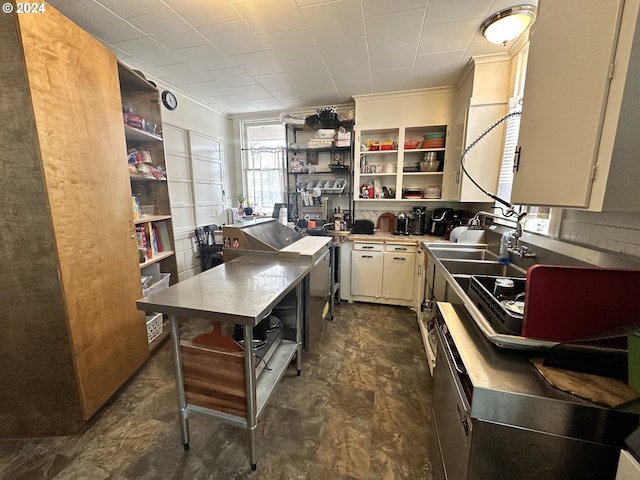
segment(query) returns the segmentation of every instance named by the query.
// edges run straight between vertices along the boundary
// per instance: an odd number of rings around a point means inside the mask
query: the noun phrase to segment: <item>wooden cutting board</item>
[[[556,388],[570,393],[598,404],[611,408],[618,408],[626,404],[640,399],[640,394],[623,382],[619,380],[591,374],[554,368],[543,365],[543,358],[535,358],[530,360],[533,365],[549,384]]]
[[[389,212],[385,212],[379,216],[377,222],[376,229],[381,232],[394,232],[396,229],[396,217],[393,213]]]

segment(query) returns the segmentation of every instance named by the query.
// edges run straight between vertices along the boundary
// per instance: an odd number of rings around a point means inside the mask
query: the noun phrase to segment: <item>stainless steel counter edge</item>
[[[619,435],[621,431],[633,429],[640,413],[640,401],[618,409],[610,409],[551,386],[535,369],[529,359],[537,357],[535,352],[524,350],[502,349],[490,343],[475,326],[474,322],[460,305],[438,303],[452,338],[473,385],[473,394],[471,402],[471,417],[479,420],[524,428],[605,444],[619,443]]]
[[[314,262],[304,259],[294,259],[268,258],[260,256],[242,256],[182,281],[159,292],[138,300],[136,304],[139,310],[157,312],[185,317],[206,319],[238,324],[255,326],[283,299],[288,292],[307,275],[314,266]]]

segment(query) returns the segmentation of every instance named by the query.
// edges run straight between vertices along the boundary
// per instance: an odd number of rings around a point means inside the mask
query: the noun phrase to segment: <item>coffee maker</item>
[[[426,233],[427,227],[426,223],[427,221],[426,211],[425,207],[419,206],[417,207],[413,207],[413,234],[418,235],[423,235]]]
[[[409,219],[405,212],[400,212],[397,217],[396,228],[395,235],[409,235]]]

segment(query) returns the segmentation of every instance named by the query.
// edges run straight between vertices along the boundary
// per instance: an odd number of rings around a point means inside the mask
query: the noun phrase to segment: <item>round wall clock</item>
[[[171,111],[176,109],[177,105],[177,100],[175,96],[172,92],[166,90],[162,92],[162,94],[161,98],[164,105],[167,109]]]

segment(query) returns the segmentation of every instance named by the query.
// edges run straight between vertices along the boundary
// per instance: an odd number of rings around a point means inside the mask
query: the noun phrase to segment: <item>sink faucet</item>
[[[481,211],[477,212],[469,223],[472,228],[480,228],[480,223],[479,219],[481,216],[488,217],[511,223],[515,226],[514,232],[509,241],[508,249],[509,253],[515,254],[522,258],[532,258],[537,255],[533,252],[532,253],[526,245],[521,244],[521,238],[523,234],[523,223],[526,213],[517,214],[514,210],[510,209],[506,212],[506,216],[500,216],[493,213]],[[509,218],[507,217],[517,215],[517,219]]]

